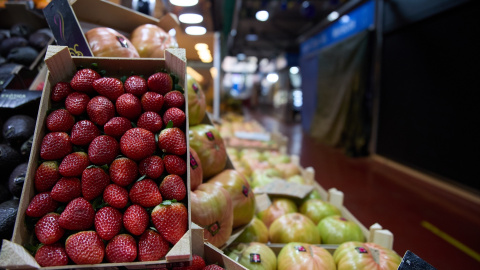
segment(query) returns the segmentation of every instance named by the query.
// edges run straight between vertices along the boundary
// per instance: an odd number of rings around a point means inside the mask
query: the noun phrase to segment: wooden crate
[[[137,74],[152,74],[161,69],[165,69],[179,76],[179,84],[185,88],[186,76],[185,49],[170,49],[166,51],[165,59],[142,59],[118,58],[72,57],[67,46],[49,46],[45,60],[48,70],[37,119],[33,145],[19,207],[12,241],[5,241],[0,254],[1,267],[14,269],[31,268],[39,268],[34,259],[22,246],[32,242],[33,238],[32,232],[28,230],[24,224],[26,210],[31,199],[35,195],[34,186],[34,178],[40,151],[41,142],[46,132],[45,122],[47,113],[51,106],[50,96],[52,87],[58,82],[68,80],[74,75],[77,66],[89,67],[93,62],[110,74],[128,75],[133,71]],[[172,247],[163,260],[150,262],[114,263],[105,263],[93,265],[70,265],[58,267],[45,267],[45,269],[68,269],[73,267],[78,268],[93,268],[124,267],[132,269],[143,268],[182,266],[188,263],[191,258],[192,247],[191,236],[191,220],[190,197],[187,191],[188,226],[189,230],[176,245]],[[187,158],[187,172],[186,176],[187,190],[190,190],[190,165]],[[188,106],[185,107],[187,118],[186,123],[188,123]],[[185,129],[188,135],[188,124]],[[187,139],[187,150],[190,145]],[[188,151],[186,157],[190,156]]]

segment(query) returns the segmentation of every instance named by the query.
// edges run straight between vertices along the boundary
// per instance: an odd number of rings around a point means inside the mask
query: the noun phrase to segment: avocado
[[[29,163],[25,162],[16,166],[15,168],[10,175],[8,183],[8,188],[11,194],[12,194],[16,197],[20,199],[22,191],[27,171],[28,164]]]
[[[7,59],[8,61],[28,66],[34,62],[38,55],[38,54],[37,50],[32,47],[28,46],[23,46],[25,47],[18,47],[11,49],[8,55],[7,54]]]
[[[36,49],[38,50],[42,50],[44,48],[48,45],[50,40],[53,36],[53,35],[50,29],[46,28],[43,28],[36,31],[32,34],[30,35],[28,40],[30,45]]]
[[[6,184],[0,184],[0,203],[4,203],[3,202],[8,200],[12,198],[12,195],[9,190]]]
[[[8,37],[12,37],[10,35],[10,31],[6,29],[0,29],[0,43],[5,39],[10,38]]]
[[[6,63],[6,59],[2,56],[0,56],[0,65],[4,65],[2,64]]]
[[[33,117],[26,115],[13,115],[3,124],[2,134],[5,140],[11,145],[16,148],[20,147],[20,146],[34,134],[35,128],[35,120]]]
[[[0,235],[1,239],[11,239],[13,232],[19,204],[19,200],[18,198],[14,198],[0,204]]]
[[[0,45],[0,54],[5,57],[6,56],[7,56],[11,49],[19,47],[23,47],[27,45],[29,43],[28,42],[25,38],[21,37],[11,37],[2,41]]]
[[[33,29],[29,26],[23,23],[16,23],[18,24],[14,24],[10,29],[10,32],[11,36],[23,37],[26,38],[32,33]]]
[[[13,169],[19,164],[22,162],[22,157],[20,153],[9,145],[7,144],[0,144],[0,169],[2,178],[8,177]]]
[[[22,155],[27,161],[30,155],[31,149],[32,148],[34,135],[33,134],[30,138],[21,145],[20,150],[21,155]]]

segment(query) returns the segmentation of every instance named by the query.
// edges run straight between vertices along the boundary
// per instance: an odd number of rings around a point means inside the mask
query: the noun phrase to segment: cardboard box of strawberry
[[[13,236],[12,243],[29,248],[32,258],[25,252],[23,260],[15,260],[2,267],[60,267],[71,268],[74,263],[76,268],[124,266],[141,267],[167,267],[188,265],[192,257],[190,204],[189,193],[190,188],[188,155],[189,143],[185,135],[188,131],[188,102],[183,92],[186,72],[185,51],[181,49],[167,50],[164,59],[139,59],[71,57],[67,47],[50,46],[45,61],[49,69],[38,116],[33,148]],[[1,258],[19,257],[18,250],[10,254],[2,248]]]

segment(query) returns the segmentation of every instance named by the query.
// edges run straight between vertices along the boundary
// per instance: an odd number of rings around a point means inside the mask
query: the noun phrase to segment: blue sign
[[[325,29],[319,33],[301,44],[300,52],[302,56],[318,50],[335,43],[345,39],[366,29],[373,27],[375,14],[375,2],[372,0],[363,4],[349,13],[344,15]]]

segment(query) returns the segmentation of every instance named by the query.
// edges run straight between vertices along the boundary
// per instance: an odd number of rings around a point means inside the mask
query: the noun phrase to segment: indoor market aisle
[[[474,197],[474,202],[451,194],[375,162],[369,158],[351,158],[346,156],[339,150],[318,143],[302,132],[301,123],[283,123],[274,117],[250,110],[250,116],[258,121],[269,131],[277,130],[289,138],[287,153],[300,156],[300,164],[304,167],[313,167],[315,171],[315,178],[320,185],[326,189],[334,187],[344,192],[344,205],[367,227],[377,222],[394,234],[394,250],[402,257],[408,249],[440,270],[465,269],[480,269],[480,202],[480,198]]]

